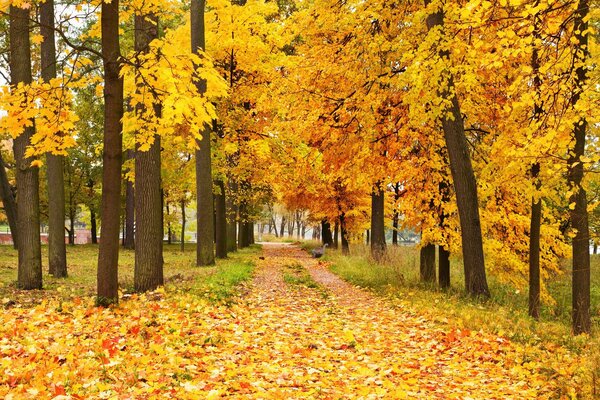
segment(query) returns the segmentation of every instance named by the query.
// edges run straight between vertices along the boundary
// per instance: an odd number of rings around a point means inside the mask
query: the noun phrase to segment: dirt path
[[[550,398],[549,385],[545,378],[523,367],[524,357],[506,340],[481,333],[439,327],[410,310],[392,307],[389,303],[343,281],[329,271],[325,265],[293,245],[264,244],[264,255],[244,306],[251,307],[254,320],[244,327],[240,344],[246,348],[244,358],[253,372],[254,381],[248,396],[258,398],[374,398],[507,399]],[[314,288],[301,284],[286,283],[291,272],[306,269],[321,288]],[[267,361],[252,362],[254,352],[268,351]]]

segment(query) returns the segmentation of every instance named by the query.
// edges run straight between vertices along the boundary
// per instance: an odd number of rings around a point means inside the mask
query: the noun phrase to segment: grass
[[[254,261],[258,256],[260,246],[255,245],[231,254],[227,260],[217,260],[216,266],[206,267],[195,267],[196,254],[194,245],[187,245],[186,252],[180,252],[180,244],[164,245],[164,274],[166,290],[186,290],[205,296],[212,301],[228,303],[237,293],[237,287],[241,282],[250,279],[254,266]],[[94,296],[96,292],[96,272],[98,253],[98,245],[85,245],[67,246],[68,278],[57,279],[47,273],[47,246],[42,246],[42,262],[44,266],[44,290],[24,291],[16,289],[17,269],[17,252],[10,246],[3,244],[0,248],[0,297],[3,303],[12,302],[25,306],[38,304],[45,297],[56,297],[66,299],[73,297]],[[133,291],[134,250],[121,249],[119,256],[119,288],[124,293]]]
[[[600,374],[600,255],[591,255],[591,270],[592,336],[572,336],[571,331],[570,309],[571,305],[571,276],[566,264],[563,269],[565,273],[548,282],[549,290],[557,304],[543,306],[540,320],[536,321],[528,316],[528,289],[520,290],[498,281],[494,276],[488,275],[488,281],[492,297],[488,300],[475,299],[465,295],[462,261],[458,258],[451,259],[451,277],[452,287],[445,292],[434,286],[419,283],[419,250],[415,247],[407,246],[389,247],[385,259],[378,263],[370,257],[369,248],[363,245],[351,245],[351,256],[343,256],[339,250],[329,250],[324,259],[331,262],[331,270],[349,282],[367,288],[396,302],[407,305],[441,325],[448,324],[477,331],[482,329],[510,339],[515,342],[548,348],[558,344],[582,357],[582,375],[587,382],[588,393],[599,393],[600,387],[596,382]],[[303,246],[308,250],[319,244],[308,243]]]
[[[302,265],[298,263],[288,265],[284,266],[283,271],[283,276],[284,282],[290,285],[298,285],[308,287],[308,288],[319,289],[320,285],[311,277],[309,273]]]

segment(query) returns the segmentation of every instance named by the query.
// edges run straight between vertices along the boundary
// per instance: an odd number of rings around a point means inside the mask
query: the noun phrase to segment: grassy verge
[[[551,306],[544,305],[540,321],[535,321],[527,315],[527,290],[519,290],[500,282],[492,276],[488,277],[492,298],[483,302],[465,295],[461,259],[451,259],[452,287],[446,291],[419,283],[419,250],[408,246],[390,247],[387,257],[380,263],[376,263],[369,255],[368,246],[354,245],[350,256],[342,256],[339,251],[329,251],[325,259],[332,263],[331,270],[349,282],[372,290],[381,295],[387,296],[393,301],[409,307],[443,325],[448,324],[473,330],[483,330],[497,334],[518,343],[536,346],[543,349],[551,349],[554,345],[559,345],[580,356],[582,360],[580,376],[584,377],[589,393],[596,393],[600,388],[595,382],[600,375],[600,310],[600,256],[592,256],[592,294],[593,336],[589,337],[584,335],[575,337],[571,334],[570,322],[570,275],[567,271],[547,284],[557,303]]]
[[[185,251],[181,253],[179,244],[164,246],[164,267],[165,287],[166,291],[186,290],[206,296],[211,300],[228,302],[235,294],[235,287],[243,281],[250,278],[255,259],[260,251],[260,246],[252,246],[231,254],[227,260],[218,260],[215,267],[195,267],[195,246],[187,243]],[[44,270],[44,291],[21,291],[16,288],[17,270],[17,252],[9,246],[3,245],[0,248],[0,299],[5,303],[18,304],[25,307],[40,303],[43,298],[53,297],[67,300],[73,297],[94,296],[96,291],[96,271],[98,252],[98,245],[87,245],[67,246],[68,277],[64,279],[56,279],[47,273],[47,246],[42,246]],[[121,249],[119,256],[119,287],[122,292],[131,292],[133,288],[134,251]]]

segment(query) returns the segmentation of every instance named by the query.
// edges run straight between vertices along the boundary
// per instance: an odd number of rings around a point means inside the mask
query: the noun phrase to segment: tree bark
[[[572,241],[573,272],[572,277],[572,326],[574,334],[589,333],[591,329],[590,310],[590,278],[589,229],[586,192],[581,185],[584,174],[584,168],[581,158],[585,153],[585,142],[588,123],[585,118],[581,118],[575,124],[573,131],[573,138],[574,146],[570,151],[568,177],[569,185],[574,192],[569,201],[574,204],[574,208],[571,212],[571,221],[575,236]],[[589,57],[588,42],[588,23],[586,19],[589,13],[589,5],[588,0],[580,0],[574,18],[574,36],[576,41],[574,51],[574,65],[577,65],[574,87],[574,94],[572,98],[572,107],[576,107],[588,78],[585,63]]]
[[[217,180],[216,184],[220,192],[215,194],[216,216],[216,257],[222,259],[227,258],[227,227],[226,204],[226,200],[225,185],[223,180]]]
[[[17,286],[22,289],[42,289],[42,276],[39,209],[39,168],[31,166],[32,158],[25,158],[25,152],[34,133],[34,127],[29,125],[13,143],[13,149],[17,170],[16,174],[17,190],[17,215],[19,228],[18,243],[18,277]],[[29,30],[29,10],[10,5],[10,67],[11,83],[15,88],[20,82],[26,85],[32,82]]]
[[[331,229],[331,227],[329,222],[326,218],[321,221],[322,241],[323,244],[327,244],[330,248],[333,244],[333,239]],[[341,220],[340,223],[341,225]]]
[[[349,241],[348,243],[346,224],[345,217],[345,213],[341,213],[339,216],[340,228],[341,235],[342,253],[344,255],[349,255]],[[331,235],[331,233],[329,230],[329,235]]]
[[[371,213],[371,254],[374,259],[378,261],[385,255],[386,249],[384,213],[384,191],[381,182],[377,182],[374,186],[371,195],[372,204]]]
[[[420,250],[420,281],[428,283],[435,283],[436,279],[435,264],[435,244],[427,244],[422,246]]]
[[[248,220],[247,205],[245,200],[241,200],[239,207],[239,217],[238,240],[239,249],[248,247],[250,244],[248,230],[249,226],[248,225]]]
[[[153,290],[164,284],[163,259],[162,214],[161,167],[161,137],[155,133],[153,143],[147,151],[135,151],[135,194],[134,199],[137,242],[135,246],[134,289],[137,293]],[[158,18],[153,15],[135,15],[135,51],[139,54],[148,53],[150,42],[158,37]],[[161,107],[154,102],[154,115],[160,117]],[[139,105],[136,111],[141,115],[146,111],[143,105]],[[138,88],[143,91],[142,82],[138,82]],[[133,225],[130,240],[133,240]]]
[[[98,260],[97,285],[97,304],[103,306],[118,302],[118,265],[120,216],[116,210],[120,210],[121,178],[122,148],[123,85],[123,80],[120,76],[119,13],[119,0],[113,0],[109,3],[101,2],[101,13],[102,50],[104,69],[104,134],[101,213],[102,219],[102,229]]]
[[[213,204],[211,150],[210,126],[205,125],[202,135],[202,139],[197,142],[199,148],[196,152],[197,220],[197,257],[196,264],[200,266],[213,265],[215,261],[214,246],[214,208]],[[191,35],[192,53],[197,54],[205,50],[205,23],[204,19],[205,5],[205,0],[191,0]],[[208,88],[205,80],[199,78],[196,84],[199,95],[203,96]]]
[[[282,217],[280,227],[280,237],[282,238],[284,237],[285,229],[285,223],[286,219],[284,215],[282,215]]]
[[[123,247],[131,250],[135,248],[135,213],[136,215],[135,207],[136,203],[135,198],[134,182],[126,178],[125,185],[126,185],[125,196],[125,233],[123,239]],[[127,150],[127,158],[135,160],[136,154],[131,150]]]
[[[48,153],[47,158],[48,222],[49,226],[48,245],[49,273],[56,277],[67,277],[66,245],[64,239],[65,225],[65,203],[64,180],[64,157]],[[56,54],[54,28],[54,0],[47,0],[40,4],[40,32],[43,38],[41,45],[41,74],[44,81],[48,82],[56,77]]]
[[[488,297],[490,296],[486,277],[480,219],[478,206],[477,185],[470,158],[468,146],[464,130],[464,125],[457,96],[455,92],[452,75],[449,71],[445,71],[446,77],[441,82],[445,82],[445,86],[440,88],[439,93],[442,99],[451,104],[449,109],[441,118],[457,200],[457,204],[461,229],[461,233],[466,290],[470,295]],[[427,17],[427,26],[429,30],[438,29],[443,29],[444,21],[443,11],[439,10]],[[448,50],[442,49],[438,55],[443,59],[447,59],[449,55]],[[429,5],[432,0],[425,0],[425,5]]]
[[[97,234],[97,224],[96,215],[95,211],[91,208],[90,207],[90,212],[91,232],[91,240],[92,244],[96,244],[98,243]]]
[[[398,201],[401,196],[400,187],[400,183],[396,183],[393,187],[394,187],[394,200],[395,198],[393,217],[393,221],[392,244],[396,246],[398,245],[398,241],[399,231],[398,233],[399,225],[399,220]]]
[[[7,176],[5,163],[0,152],[0,197],[3,203],[4,209],[9,225],[14,249],[18,249],[18,232],[17,207],[14,195]]]
[[[335,249],[338,249],[339,245],[339,238],[338,240],[339,234],[339,222],[337,219],[334,224],[333,237],[333,243],[332,247]]]
[[[370,245],[371,241],[370,236],[370,231],[368,228],[366,231],[366,244],[369,245]]]
[[[238,217],[237,214],[238,210],[234,199],[233,194],[237,192],[237,185],[233,182],[230,181],[228,185],[229,190],[231,195],[226,195],[227,223],[227,252],[233,252],[237,251],[237,224],[236,222]]]
[[[180,250],[182,253],[185,252],[185,238],[186,220],[186,216],[185,201],[186,200],[182,199],[180,205],[181,203],[182,220],[182,224],[180,240]]]
[[[445,289],[450,288],[450,252],[442,246],[438,246],[438,257],[439,279],[439,284],[440,288]]]

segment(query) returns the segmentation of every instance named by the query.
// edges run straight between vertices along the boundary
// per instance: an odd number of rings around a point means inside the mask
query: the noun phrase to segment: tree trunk
[[[450,252],[442,246],[438,246],[438,257],[439,279],[439,284],[440,288],[445,289],[450,288]]]
[[[370,239],[370,230],[367,229],[366,232],[366,244],[369,245],[370,245],[371,240]]]
[[[91,208],[90,209],[91,234],[91,238],[92,244],[96,244],[98,243],[97,234],[97,224],[96,215],[95,211]]]
[[[220,192],[215,195],[216,213],[216,257],[222,259],[227,258],[227,228],[226,205],[226,199],[225,186],[223,180],[217,180],[216,183]]]
[[[386,249],[384,214],[384,191],[381,182],[377,182],[373,188],[371,195],[372,204],[371,215],[371,254],[374,259],[380,261],[385,254]]]
[[[589,230],[586,193],[581,184],[584,174],[584,168],[581,158],[585,153],[585,141],[588,124],[586,118],[581,118],[574,124],[573,135],[574,146],[570,151],[568,176],[569,186],[573,192],[570,201],[575,206],[571,213],[571,221],[575,236],[572,241],[573,272],[572,277],[572,325],[574,334],[589,333],[591,328],[590,313],[590,277]],[[578,65],[576,72],[574,92],[572,99],[572,107],[576,107],[584,87],[588,80],[585,63],[589,57],[588,42],[588,26],[587,17],[589,13],[589,5],[588,0],[580,0],[574,17],[575,59],[574,65]]]
[[[167,244],[172,244],[172,232],[170,218],[169,219],[170,213],[170,209],[168,201],[166,204],[167,220],[168,218],[167,227]]]
[[[97,279],[97,304],[103,306],[118,302],[118,265],[120,216],[116,210],[120,210],[122,146],[123,86],[123,80],[120,76],[119,17],[119,0],[113,0],[109,3],[101,2],[101,13],[102,50],[104,69],[104,134],[101,213],[102,219],[101,238],[99,249]]]
[[[14,195],[7,176],[5,164],[2,156],[0,152],[0,197],[3,203],[4,209],[9,225],[14,249],[18,249],[18,232],[17,207]]]
[[[478,205],[477,186],[471,162],[459,103],[454,88],[453,79],[450,71],[444,71],[445,77],[442,81],[447,83],[439,91],[440,97],[450,104],[450,108],[441,117],[445,140],[450,162],[451,171],[455,188],[461,231],[466,290],[470,295],[488,297],[490,296],[487,283],[484,259],[480,219]],[[438,27],[443,27],[444,22],[442,9],[428,16],[426,22],[429,30]],[[438,54],[442,58],[448,58],[450,52],[446,49],[441,49]],[[432,0],[425,0],[425,5],[429,5]]]
[[[30,166],[33,159],[25,157],[26,147],[30,145],[34,130],[34,126],[29,126],[13,141],[13,148],[16,166],[17,198],[17,215],[19,228],[18,243],[18,277],[17,286],[22,289],[42,289],[42,276],[40,230],[39,201],[39,168]],[[15,87],[20,83],[27,85],[32,82],[29,30],[29,10],[10,5],[10,65],[11,85]]]
[[[331,229],[331,227],[329,222],[326,218],[321,221],[322,241],[323,244],[327,244],[330,248],[333,244],[333,239]]]
[[[349,255],[349,243],[347,238],[347,234],[345,217],[345,213],[341,213],[339,217],[340,227],[341,236],[342,252],[343,255]],[[331,232],[329,232],[329,235],[331,235]]]
[[[421,247],[420,252],[420,282],[435,283],[436,279],[435,264],[435,244],[428,244]]]
[[[185,201],[186,200],[182,199],[180,205],[181,203],[182,220],[182,224],[180,240],[180,250],[182,253],[185,252],[185,238],[186,220],[186,216]]]
[[[233,194],[237,192],[237,185],[233,182],[230,181],[228,185],[231,196],[226,194],[227,224],[227,252],[233,252],[237,251],[237,207],[234,199]]]
[[[209,125],[205,125],[202,135],[202,139],[197,141],[199,148],[196,152],[196,178],[197,200],[197,257],[196,264],[200,266],[213,265],[215,261],[214,246],[214,212],[212,187],[211,142],[211,134]],[[191,0],[191,37],[192,53],[197,54],[205,50],[205,23],[204,19],[205,5],[205,0]],[[203,79],[198,79],[196,85],[199,95],[205,95],[207,88],[207,82]]]
[[[135,198],[134,182],[128,179],[125,182],[126,187],[125,196],[125,233],[123,239],[123,247],[131,250],[135,248],[135,216],[136,212],[135,207],[136,203]],[[127,158],[135,160],[136,154],[131,150],[127,150]],[[137,168],[136,173],[137,175]]]
[[[339,222],[337,219],[334,224],[333,239],[333,243],[332,247],[335,249],[338,249],[339,245],[339,238],[338,240],[339,232]]]
[[[393,187],[394,187],[394,200],[395,198],[393,217],[393,221],[392,244],[396,246],[398,245],[398,241],[399,231],[398,233],[399,225],[399,220],[398,201],[401,196],[400,187],[400,183],[396,183]]]
[[[134,198],[135,220],[135,234],[137,238],[135,246],[134,291],[143,292],[153,290],[164,284],[163,259],[162,214],[161,167],[161,137],[155,133],[153,143],[147,151],[135,151],[135,194]],[[135,50],[138,55],[148,53],[150,42],[158,37],[158,18],[153,15],[135,15]],[[154,103],[154,115],[159,118],[161,114],[161,106]],[[139,116],[146,113],[145,105],[139,105],[136,110]],[[138,90],[144,90],[142,80],[136,76]],[[133,241],[133,225],[132,223],[129,241]],[[133,215],[130,215],[130,220],[134,221]]]
[[[295,224],[295,220],[294,215],[292,212],[291,215],[289,219],[288,220],[288,236],[289,238],[293,237],[294,230]]]
[[[283,238],[285,230],[285,224],[286,220],[284,215],[282,215],[282,217],[280,227],[280,237],[282,237]]]
[[[66,246],[64,238],[65,224],[64,161],[64,156],[47,153],[47,180],[48,202],[48,222],[49,226],[48,245],[49,273],[57,277],[67,277]],[[54,26],[54,0],[47,0],[40,4],[40,32],[43,38],[41,45],[41,74],[44,81],[48,82],[56,77],[56,56]]]
[[[247,248],[250,244],[248,230],[248,224],[247,219],[248,221],[247,205],[245,201],[246,200],[242,200],[239,207],[239,221],[238,238],[238,242],[239,248]]]

